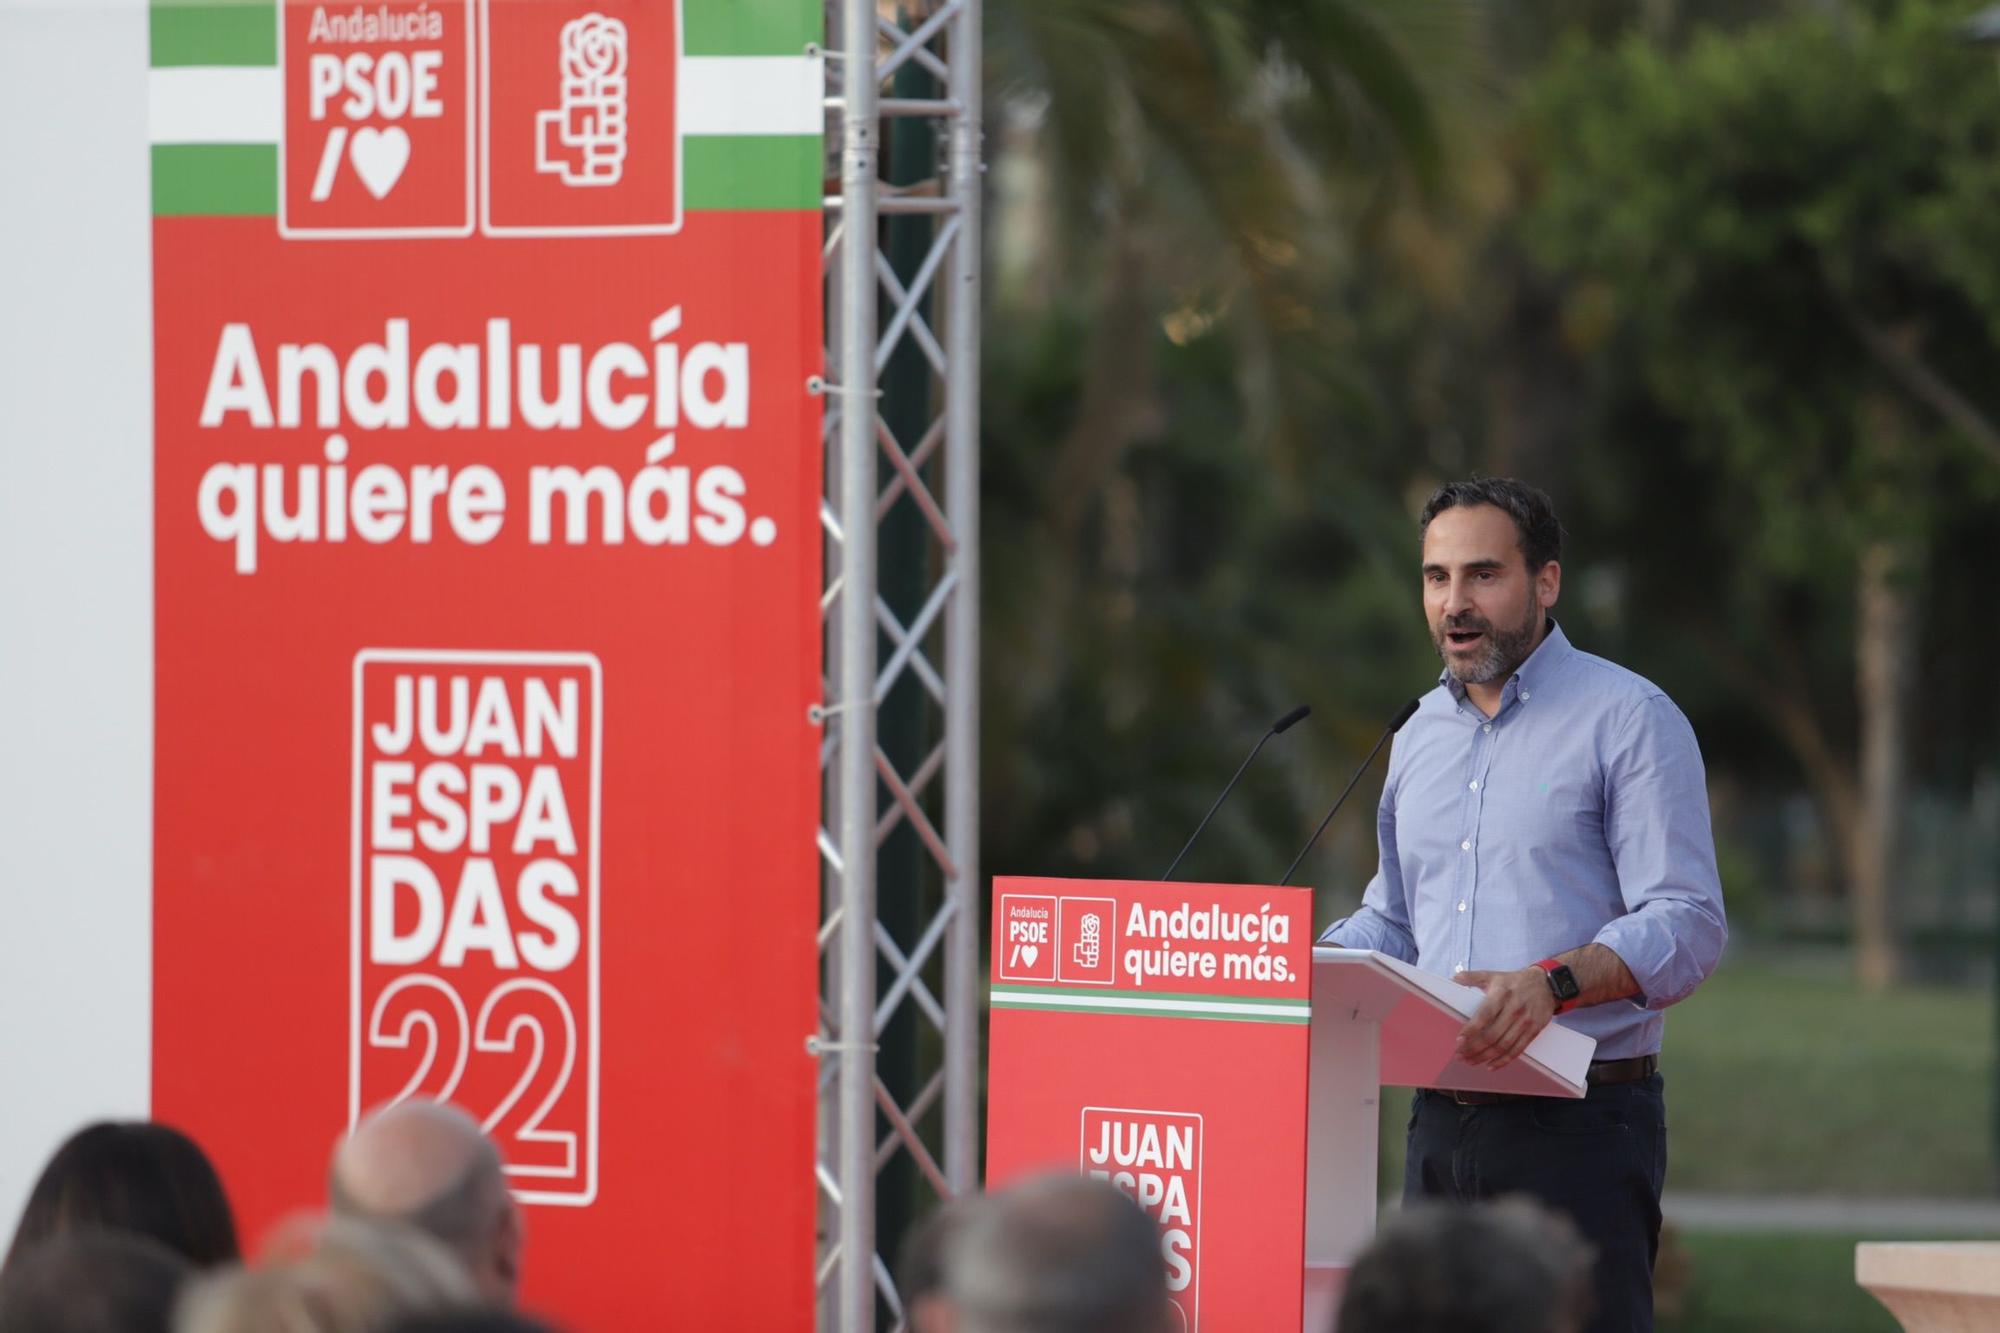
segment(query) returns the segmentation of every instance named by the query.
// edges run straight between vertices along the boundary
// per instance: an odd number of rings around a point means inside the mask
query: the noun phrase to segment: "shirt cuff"
[[[1606,923],[1592,942],[1610,949],[1624,964],[1640,988],[1638,994],[1627,998],[1627,1003],[1644,1010],[1663,1010],[1691,994],[1701,980],[1699,974],[1683,986],[1673,977],[1677,950],[1671,939],[1661,940],[1662,932],[1653,928],[1654,923],[1641,920],[1639,914],[1629,914]]]

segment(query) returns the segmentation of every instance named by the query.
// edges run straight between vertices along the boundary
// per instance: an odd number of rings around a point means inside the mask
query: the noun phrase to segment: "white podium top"
[[[1352,1018],[1381,1024],[1380,1084],[1577,1098],[1585,1094],[1587,1073],[1596,1040],[1553,1022],[1534,1039],[1522,1056],[1501,1070],[1464,1065],[1453,1056],[1456,1036],[1485,998],[1479,989],[1463,986],[1376,951],[1317,946],[1313,950],[1313,1005],[1315,1021],[1350,1007]]]

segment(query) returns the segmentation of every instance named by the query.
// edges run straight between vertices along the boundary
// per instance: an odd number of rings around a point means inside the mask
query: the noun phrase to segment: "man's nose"
[[[1442,609],[1446,615],[1453,615],[1471,608],[1470,584],[1468,580],[1453,578],[1448,581]]]

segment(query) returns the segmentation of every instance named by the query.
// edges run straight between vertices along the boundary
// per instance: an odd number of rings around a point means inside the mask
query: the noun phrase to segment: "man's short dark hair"
[[[1338,1324],[1343,1333],[1564,1333],[1581,1328],[1588,1313],[1591,1252],[1566,1218],[1518,1196],[1487,1204],[1457,1205],[1432,1202],[1413,1205],[1386,1220],[1372,1243],[1355,1262],[1344,1287]]]
[[[979,1201],[945,1238],[944,1282],[960,1328],[970,1333],[1157,1333],[1170,1315],[1160,1226],[1126,1195],[1105,1181],[1055,1173],[1033,1178]]]
[[[896,1271],[898,1289],[907,1307],[930,1295],[946,1292],[945,1266],[948,1249],[980,1202],[971,1196],[945,1202],[907,1232],[903,1241]]]
[[[424,1314],[406,1318],[393,1325],[391,1333],[553,1333],[549,1326],[525,1316],[505,1311],[483,1309],[479,1310]]]
[[[1420,534],[1427,531],[1432,520],[1439,512],[1456,507],[1488,505],[1499,509],[1513,519],[1527,568],[1531,573],[1560,558],[1564,534],[1549,497],[1539,489],[1512,478],[1477,478],[1447,484],[1439,488],[1424,505],[1420,518]]]

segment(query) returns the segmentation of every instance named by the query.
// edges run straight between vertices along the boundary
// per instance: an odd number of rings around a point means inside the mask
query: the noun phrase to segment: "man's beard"
[[[1444,618],[1433,630],[1434,645],[1452,677],[1464,685],[1487,684],[1510,676],[1532,652],[1540,625],[1539,607],[1531,600],[1523,624],[1512,629],[1499,629],[1472,612]],[[1481,650],[1473,658],[1455,658],[1449,651],[1448,632],[1455,631],[1483,631],[1485,636]]]

